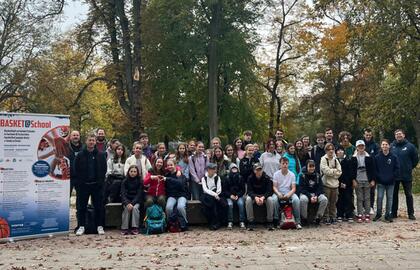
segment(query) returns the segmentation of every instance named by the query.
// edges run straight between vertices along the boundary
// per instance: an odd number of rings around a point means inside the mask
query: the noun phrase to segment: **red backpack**
[[[292,206],[288,205],[287,205],[282,209],[281,213],[280,228],[285,230],[290,229],[294,229],[296,228],[296,224],[295,219],[293,215],[293,211]]]

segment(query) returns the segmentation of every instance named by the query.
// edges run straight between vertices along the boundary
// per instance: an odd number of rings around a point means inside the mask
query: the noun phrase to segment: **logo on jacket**
[[[404,151],[408,150],[407,149],[407,147],[405,147],[401,150]]]
[[[388,159],[387,162],[390,166],[391,163],[391,159]]]

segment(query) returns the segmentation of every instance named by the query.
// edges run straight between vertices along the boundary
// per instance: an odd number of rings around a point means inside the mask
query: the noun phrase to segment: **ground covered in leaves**
[[[262,226],[253,232],[241,231],[236,227],[233,231],[221,230],[212,233],[203,227],[193,227],[191,231],[183,233],[151,236],[121,236],[118,230],[107,230],[105,236],[91,235],[77,237],[72,234],[68,236],[59,236],[47,239],[37,239],[0,244],[0,269],[174,269],[255,269],[259,266],[265,269],[408,269],[420,269],[420,221],[408,221],[405,213],[401,212],[401,217],[391,224],[382,222],[367,224],[352,224],[344,223],[336,225],[306,228],[300,231],[268,231]],[[420,209],[420,197],[416,196],[416,209]]]

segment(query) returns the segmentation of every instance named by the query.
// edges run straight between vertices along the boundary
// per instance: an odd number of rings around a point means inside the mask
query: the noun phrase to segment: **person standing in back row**
[[[412,170],[418,165],[419,159],[418,152],[414,145],[409,142],[405,137],[405,132],[401,129],[397,129],[394,133],[395,137],[395,141],[391,145],[391,153],[397,156],[399,162],[400,168],[399,173],[396,179],[393,195],[392,212],[392,218],[397,218],[399,201],[398,199],[399,187],[401,183],[403,186],[406,199],[407,209],[409,219],[415,220],[412,190]]]
[[[372,130],[368,128],[364,129],[363,140],[365,144],[366,151],[370,156],[375,157],[379,154],[379,149],[380,151],[378,144],[374,141],[373,137]],[[373,210],[375,199],[375,186],[371,188],[370,193],[370,205],[371,209],[370,210],[370,214],[374,214],[374,210]]]
[[[77,191],[77,216],[79,227],[76,233],[77,236],[82,236],[85,232],[87,206],[90,196],[91,198],[95,212],[95,221],[98,234],[104,234],[102,212],[103,214],[103,189],[106,171],[107,171],[107,165],[105,153],[97,150],[95,146],[96,144],[96,138],[94,134],[89,134],[86,139],[86,146],[82,151],[78,153],[75,159],[75,172]]]

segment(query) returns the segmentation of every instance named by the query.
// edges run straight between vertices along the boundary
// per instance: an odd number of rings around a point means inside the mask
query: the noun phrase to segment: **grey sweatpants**
[[[253,205],[255,201],[249,196],[247,196],[246,199],[245,206],[246,210],[247,218],[249,222],[253,222],[254,220],[254,216]],[[265,199],[265,201],[267,212],[267,222],[271,222],[273,221],[273,217],[274,205],[272,197],[269,197]]]
[[[357,205],[357,214],[360,215],[369,215],[370,211],[370,187],[368,182],[365,183],[363,182],[359,183],[356,189]]]
[[[140,216],[140,205],[136,203],[131,211],[128,210],[127,206],[124,206],[124,209],[122,215],[122,223],[121,228],[122,230],[126,230],[129,228],[129,224],[130,218],[131,216],[131,222],[132,228],[139,228]]]

